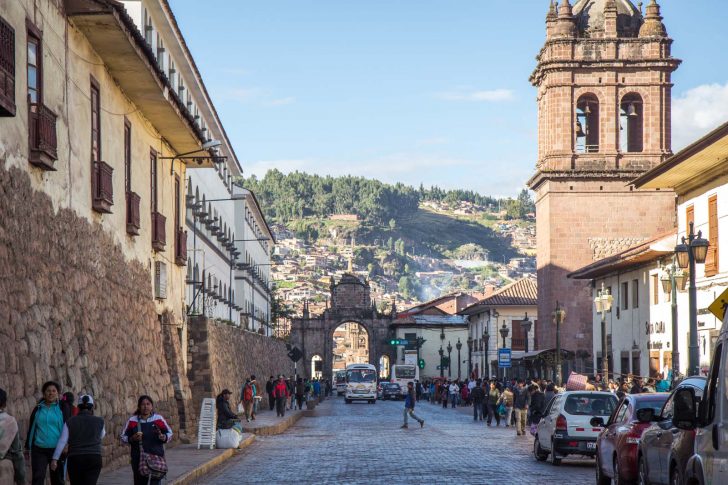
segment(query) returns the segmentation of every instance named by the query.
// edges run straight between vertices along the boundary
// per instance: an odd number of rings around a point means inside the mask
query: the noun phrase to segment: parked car
[[[552,465],[559,465],[564,457],[573,454],[587,456],[594,456],[596,452],[596,440],[603,428],[592,426],[590,422],[593,417],[601,417],[604,423],[614,411],[618,403],[617,397],[609,392],[593,391],[570,391],[556,395],[547,406],[541,420],[538,424],[534,444],[533,453],[537,460],[544,461],[549,458]]]
[[[613,481],[617,483],[631,483],[636,481],[638,477],[638,446],[643,432],[651,425],[653,416],[659,414],[670,393],[647,393],[643,394],[626,395],[621,401],[606,423],[599,417],[592,418],[591,423],[593,427],[604,427],[597,440],[596,469],[596,479],[597,485],[609,485]]]
[[[384,400],[390,399],[397,400],[404,397],[402,389],[400,385],[396,383],[381,383],[382,393],[381,399]]]
[[[689,433],[695,433],[694,452],[687,462],[685,468],[676,471],[684,483],[704,485],[709,484],[728,484],[728,330],[725,319],[712,359],[703,397],[696,406],[697,390],[689,388],[680,389],[676,392],[673,421],[679,429]]]
[[[689,458],[693,455],[695,434],[694,430],[684,430],[677,427],[674,421],[674,411],[675,401],[681,390],[688,389],[692,390],[691,399],[701,399],[706,381],[705,377],[688,377],[682,381],[670,395],[659,413],[652,419],[653,423],[643,432],[638,449],[639,484],[673,484],[678,485],[683,483],[681,477]]]

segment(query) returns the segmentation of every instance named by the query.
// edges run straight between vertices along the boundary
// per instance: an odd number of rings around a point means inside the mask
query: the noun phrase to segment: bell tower
[[[671,56],[672,40],[668,37],[656,0],[651,0],[644,15],[630,0],[579,0],[572,6],[569,0],[564,0],[558,5],[552,0],[546,18],[546,41],[537,58],[537,67],[529,79],[537,89],[538,115],[538,157],[535,173],[527,184],[536,194],[537,228],[538,323],[537,349],[555,348],[555,328],[552,315],[558,301],[567,313],[561,328],[561,348],[574,352],[576,358],[564,364],[564,376],[569,370],[590,371],[592,362],[592,307],[591,288],[585,282],[566,278],[569,273],[594,261],[618,252],[674,227],[675,199],[672,192],[636,191],[628,184],[634,178],[661,163],[671,155],[671,75],[681,62]]]

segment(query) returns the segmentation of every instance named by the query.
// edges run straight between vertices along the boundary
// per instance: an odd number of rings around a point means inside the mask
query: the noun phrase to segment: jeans
[[[496,421],[496,425],[499,426],[500,422],[500,416],[497,412],[497,405],[493,403],[488,403],[488,415],[487,424],[490,426],[494,417]]]
[[[68,466],[68,473],[70,481],[72,485],[96,485],[102,468],[102,459],[101,455],[95,454],[86,454],[82,455],[69,456],[67,460]]]
[[[49,471],[50,464],[55,448],[40,448],[33,445],[31,452],[32,485],[42,485],[45,483],[46,473],[49,472],[50,476],[51,485],[60,485],[64,483],[64,460],[59,460],[56,471]]]
[[[302,395],[297,395],[295,396],[297,407],[297,409],[300,410],[302,409],[302,405],[304,400],[304,396]]]
[[[271,412],[274,408],[276,403],[276,398],[274,398],[272,393],[268,393],[269,409]]]
[[[455,408],[457,405],[457,401],[458,395],[456,394],[450,394],[451,408]]]
[[[414,413],[414,409],[412,408],[405,408],[403,413],[404,419],[404,425],[407,426],[408,424],[408,415],[412,418],[420,423],[424,423],[424,420],[420,418],[416,415]]]
[[[287,398],[285,397],[278,397],[280,398],[276,398],[275,406],[276,404],[277,415],[284,418],[286,405]]]
[[[516,420],[516,430],[518,435],[525,434],[525,427],[527,419],[527,410],[523,409],[515,408]]]
[[[513,406],[509,407],[506,406],[505,408],[506,412],[505,417],[505,425],[508,426],[511,424],[512,414],[513,410]]]
[[[252,400],[250,401],[243,401],[244,410],[247,421],[248,420],[253,416],[254,416],[253,407],[253,402]]]
[[[473,405],[473,412],[474,420],[483,420],[483,415],[482,411],[483,411],[482,403],[478,402],[474,402]]]

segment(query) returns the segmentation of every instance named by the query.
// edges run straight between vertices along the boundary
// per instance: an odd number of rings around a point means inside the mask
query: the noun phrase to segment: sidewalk
[[[267,409],[256,414],[256,419],[249,422],[242,420],[243,432],[250,433],[257,435],[272,435],[281,434],[298,421],[302,416],[306,416],[306,410],[287,410],[284,417],[280,418],[276,416],[275,411],[270,411]]]

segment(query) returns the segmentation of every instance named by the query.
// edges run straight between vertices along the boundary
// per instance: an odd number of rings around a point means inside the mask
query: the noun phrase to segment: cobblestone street
[[[364,403],[344,404],[343,398],[332,398],[316,407],[317,417],[305,417],[281,436],[261,437],[251,446],[198,483],[203,484],[259,483],[336,484],[434,484],[522,484],[557,483],[561,485],[591,483],[594,479],[594,461],[578,457],[565,460],[560,467],[537,462],[531,454],[533,437],[516,437],[513,428],[488,428],[483,423],[473,424],[471,408],[455,410],[424,403],[417,405],[416,414],[425,419],[425,427],[421,430],[417,422],[411,421],[409,429],[401,429],[403,403],[387,401],[369,405]]]

